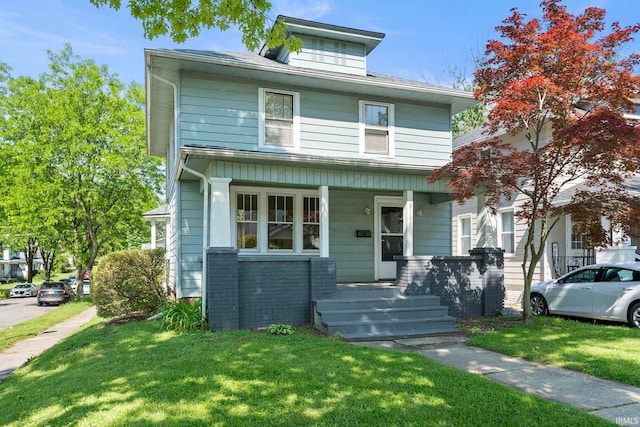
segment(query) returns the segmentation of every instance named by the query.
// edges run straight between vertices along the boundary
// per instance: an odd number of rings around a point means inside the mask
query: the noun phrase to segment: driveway
[[[46,306],[38,307],[36,301],[36,297],[26,297],[22,298],[16,298],[0,299],[0,330],[4,329],[46,313],[57,308],[57,306]]]

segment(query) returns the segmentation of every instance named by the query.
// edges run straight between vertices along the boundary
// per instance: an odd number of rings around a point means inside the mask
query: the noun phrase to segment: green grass
[[[42,315],[24,322],[5,329],[0,330],[0,352],[17,342],[34,336],[63,321],[76,315],[90,307],[93,304],[88,301],[83,301],[75,302],[75,301],[60,305],[57,309],[48,312]]]
[[[252,426],[256,425],[301,426],[525,426],[533,425],[580,426],[611,425],[605,421],[579,410],[512,390],[478,375],[469,374],[437,363],[412,352],[355,346],[334,338],[326,338],[306,329],[284,336],[248,331],[178,333],[160,330],[159,322],[140,322],[121,325],[96,324],[80,331],[31,361],[0,385],[0,426],[42,425],[107,426]]]
[[[507,322],[502,324],[510,327],[501,327],[497,321],[493,325],[493,331],[487,332],[475,333],[468,344],[542,363],[554,365],[590,374],[598,377],[612,380],[640,387],[640,359],[638,352],[640,341],[640,329],[634,329],[624,325],[612,325],[594,324],[589,321],[579,321],[569,320],[558,317],[535,317],[533,325],[525,325],[520,322]],[[467,323],[467,330],[474,330],[473,326]]]

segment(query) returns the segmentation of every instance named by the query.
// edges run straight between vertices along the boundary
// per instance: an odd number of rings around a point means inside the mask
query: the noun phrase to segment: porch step
[[[428,295],[416,296],[405,296],[401,288],[338,290],[333,298],[314,301],[314,326],[329,335],[338,334],[350,341],[367,340],[380,340],[459,332],[455,326],[455,318],[447,315],[448,307],[440,305],[440,297]]]

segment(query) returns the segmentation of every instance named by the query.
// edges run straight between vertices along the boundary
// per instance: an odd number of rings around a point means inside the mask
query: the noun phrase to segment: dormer
[[[271,49],[265,46],[260,50],[260,55],[279,62],[293,66],[325,71],[336,72],[365,76],[367,74],[366,57],[380,42],[385,37],[383,33],[367,31],[309,21],[290,17],[281,16],[277,17],[285,21],[289,34],[299,38],[302,42],[302,47],[300,53],[290,52],[283,46]]]

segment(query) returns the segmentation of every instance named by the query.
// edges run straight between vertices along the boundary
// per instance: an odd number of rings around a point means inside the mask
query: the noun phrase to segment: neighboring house
[[[142,245],[142,249],[155,249],[159,247],[166,247],[166,238],[170,217],[168,207],[167,205],[163,205],[143,214],[143,220],[151,222],[150,242]]]
[[[498,247],[504,250],[504,283],[508,298],[517,298],[524,288],[524,278],[522,268],[524,247],[528,225],[518,221],[515,214],[524,197],[520,194],[509,201],[505,200],[494,215],[489,212],[482,200],[483,196],[479,195],[462,204],[452,202],[452,231],[453,255],[466,255],[470,249],[476,247]],[[550,280],[581,266],[601,262],[633,262],[640,257],[636,254],[637,248],[632,239],[615,232],[609,223],[603,219],[603,226],[611,232],[610,238],[614,245],[606,248],[589,249],[583,243],[582,236],[576,234],[570,217],[566,216],[561,218],[550,232],[544,256],[537,267],[533,282]],[[484,128],[480,127],[453,140],[453,150],[474,141],[483,141],[490,137],[482,133]],[[560,192],[554,203],[559,206],[568,202],[574,193],[582,187],[580,183],[575,183]],[[500,133],[493,135],[516,147],[525,143],[523,139],[510,135]],[[633,192],[640,195],[640,177],[628,180],[627,186]],[[640,108],[636,108],[637,114],[626,115],[631,120],[640,119]],[[549,132],[543,137],[548,140],[551,136]]]
[[[9,248],[3,248],[2,257],[0,260],[0,281],[24,280],[27,276],[27,264],[24,252],[13,253]],[[40,271],[43,267],[43,262],[39,252],[34,259],[34,271]]]
[[[149,155],[166,157],[168,287],[179,298],[204,297],[215,328],[259,327],[279,319],[277,313],[298,310],[301,306],[308,311],[309,299],[338,282],[394,281],[396,274],[395,255],[451,255],[451,208],[445,183],[430,184],[425,179],[429,172],[449,162],[451,151],[451,116],[477,103],[470,93],[375,73],[367,70],[367,57],[383,39],[384,34],[285,17],[290,32],[304,41],[301,53],[263,47],[259,54],[184,50],[145,49]]]

